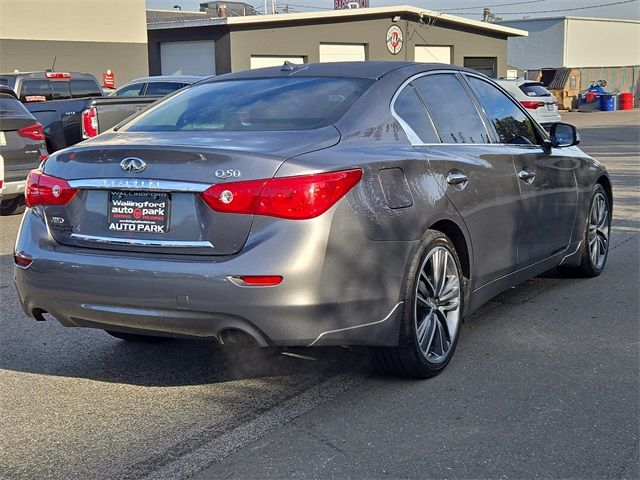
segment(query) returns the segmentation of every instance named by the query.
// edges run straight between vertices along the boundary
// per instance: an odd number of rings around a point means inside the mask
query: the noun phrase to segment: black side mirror
[[[558,148],[574,146],[580,144],[580,136],[575,126],[564,123],[553,123],[550,128],[550,137],[552,146]]]

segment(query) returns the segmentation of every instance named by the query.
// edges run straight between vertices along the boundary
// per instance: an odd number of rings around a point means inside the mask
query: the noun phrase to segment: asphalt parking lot
[[[12,279],[12,248],[20,217],[0,217],[0,478],[383,478],[639,478],[640,358],[639,330],[640,174],[640,111],[564,114],[564,120],[580,127],[584,149],[607,165],[612,176],[615,194],[612,245],[607,269],[598,279],[562,279],[552,271],[501,294],[466,321],[455,357],[445,373],[429,381],[404,380],[378,374],[370,366],[366,351],[338,348],[299,350],[270,359],[254,353],[232,363],[213,343],[177,340],[145,345],[129,345],[99,331],[63,328],[55,322],[34,322],[21,312]]]

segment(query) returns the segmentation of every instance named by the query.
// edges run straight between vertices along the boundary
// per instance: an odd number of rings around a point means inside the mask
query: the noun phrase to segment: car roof
[[[30,78],[44,79],[46,78],[45,74],[48,72],[44,71],[32,71],[30,72],[14,72],[0,73],[0,76],[12,76]],[[64,71],[54,71],[50,73],[69,73],[71,76],[71,78],[49,79],[52,80],[68,80],[82,78],[96,79],[93,75],[89,73]]]
[[[4,85],[0,85],[0,95],[8,95],[13,97],[17,99],[18,98],[17,95],[14,90],[10,87]]]
[[[426,63],[391,61],[357,61],[355,62],[336,62],[301,64],[290,64],[290,69],[280,66],[249,70],[222,75],[209,79],[211,81],[247,78],[293,76],[347,77],[373,79],[379,79],[393,71],[404,68],[421,66],[424,71],[435,70],[448,70],[471,71],[468,69],[452,65],[439,63]]]
[[[158,76],[154,76],[140,77],[133,80],[127,83],[126,85],[137,83],[170,82],[194,83],[209,77],[210,76],[205,75],[201,76],[191,75],[162,75]]]

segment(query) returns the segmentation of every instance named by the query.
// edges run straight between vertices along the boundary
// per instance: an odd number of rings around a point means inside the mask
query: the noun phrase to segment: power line
[[[526,1],[496,4],[490,5],[478,5],[471,7],[464,7],[445,9],[439,9],[440,11],[445,12],[454,11],[471,10],[479,8],[489,8],[505,6],[510,6],[527,4],[544,2],[549,0],[530,0]]]
[[[638,0],[623,0],[621,1],[580,7],[561,9],[530,11],[504,12],[491,12],[495,15],[517,15],[547,13],[575,11],[596,8],[630,3],[640,1]],[[471,14],[468,12],[459,12],[466,14]],[[457,11],[449,13],[459,13]],[[482,12],[478,12],[479,15]]]

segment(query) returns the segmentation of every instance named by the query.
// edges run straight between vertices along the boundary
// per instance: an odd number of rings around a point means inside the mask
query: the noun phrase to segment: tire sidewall
[[[586,218],[584,232],[584,243],[583,264],[591,271],[594,276],[600,274],[606,266],[607,261],[610,248],[610,236],[612,216],[612,211],[609,197],[603,187],[599,183],[594,186],[588,208]],[[589,242],[589,227],[592,208],[596,198],[596,197],[600,193],[605,197],[608,214],[608,222],[609,236],[607,244],[607,249],[602,267],[598,268],[593,264],[590,253]]]
[[[428,231],[422,239],[419,245],[408,270],[405,282],[402,329],[401,328],[400,342],[410,349],[416,363],[429,372],[437,372],[445,368],[454,354],[460,335],[463,318],[465,294],[464,289],[465,282],[463,278],[461,264],[454,246],[447,236],[440,232],[434,231]],[[443,247],[447,249],[454,259],[460,282],[460,323],[451,347],[444,359],[437,363],[430,362],[421,352],[417,337],[417,328],[414,310],[416,287],[422,265],[428,253],[435,247]]]

